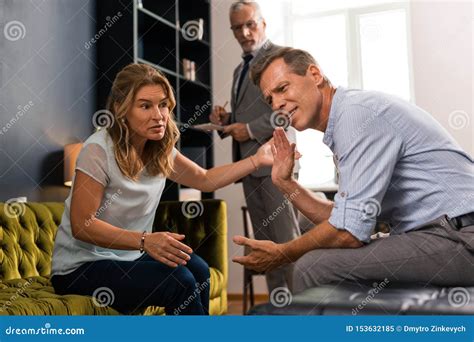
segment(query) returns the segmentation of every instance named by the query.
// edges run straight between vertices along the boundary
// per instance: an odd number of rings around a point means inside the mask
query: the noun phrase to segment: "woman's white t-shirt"
[[[149,177],[144,170],[140,175],[138,181],[133,181],[123,176],[115,160],[113,141],[106,130],[101,130],[90,136],[85,142],[77,160],[75,170],[80,170],[104,186],[104,195],[95,217],[117,227],[131,231],[141,232],[145,231],[151,232],[156,210],[165,185],[166,178],[162,176]],[[70,208],[75,179],[68,197],[65,202],[65,208],[55,241],[52,264],[52,275],[62,275],[70,273],[86,262],[104,260],[131,261],[136,260],[142,254],[137,250],[119,250],[104,248],[78,240],[72,236],[70,217]],[[91,224],[93,218],[91,216],[84,224]],[[177,150],[173,148],[173,156],[176,156]]]

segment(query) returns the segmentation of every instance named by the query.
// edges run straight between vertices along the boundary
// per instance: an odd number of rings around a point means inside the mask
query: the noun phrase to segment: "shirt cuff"
[[[246,125],[247,129],[250,139],[255,140],[255,138],[250,129],[250,127],[248,123]]]
[[[335,197],[334,206],[329,219],[328,222],[336,228],[341,230],[345,230],[349,232],[360,241],[365,243],[369,243],[372,232],[376,224],[376,217],[364,214],[358,201],[350,200],[346,200],[348,194],[341,196],[338,192]]]

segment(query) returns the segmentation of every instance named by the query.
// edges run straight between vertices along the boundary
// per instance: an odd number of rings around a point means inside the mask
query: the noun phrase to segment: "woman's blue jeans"
[[[209,311],[210,279],[209,267],[205,261],[195,254],[191,254],[191,258],[185,266],[179,266],[175,268],[169,267],[146,254],[134,261],[120,261],[104,260],[85,263],[70,274],[53,276],[51,280],[56,292],[61,295],[72,294],[95,296],[100,304],[102,291],[104,302],[121,313],[131,313],[138,309],[150,306],[156,306],[165,307],[166,315],[207,315]]]

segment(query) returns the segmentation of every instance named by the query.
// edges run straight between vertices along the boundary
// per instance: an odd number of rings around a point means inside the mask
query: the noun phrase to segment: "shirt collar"
[[[337,104],[340,102],[343,90],[343,87],[337,87],[332,99],[331,106],[328,118],[328,122],[323,138],[323,143],[327,145],[330,149],[333,144],[333,135],[335,123],[337,119],[339,112],[337,109]]]

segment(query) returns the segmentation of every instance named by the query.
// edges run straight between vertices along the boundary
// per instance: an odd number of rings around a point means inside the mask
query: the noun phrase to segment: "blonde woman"
[[[65,209],[55,242],[52,267],[52,283],[57,293],[91,295],[99,288],[107,286],[114,294],[114,301],[111,306],[124,313],[152,305],[165,307],[167,315],[174,313],[200,315],[208,314],[210,286],[201,286],[201,291],[195,291],[199,285],[210,280],[209,268],[205,261],[195,254],[190,247],[181,242],[185,236],[167,232],[151,232],[155,213],[167,178],[186,186],[206,192],[210,192],[236,181],[263,165],[272,165],[271,153],[265,151],[269,148],[263,145],[256,154],[236,163],[205,170],[184,156],[174,148],[180,135],[171,113],[176,104],[169,81],[157,69],[141,64],[131,64],[118,73],[113,84],[107,107],[114,117],[113,124],[110,128],[95,133],[87,139],[77,161],[75,176],[70,194],[65,203]]]

